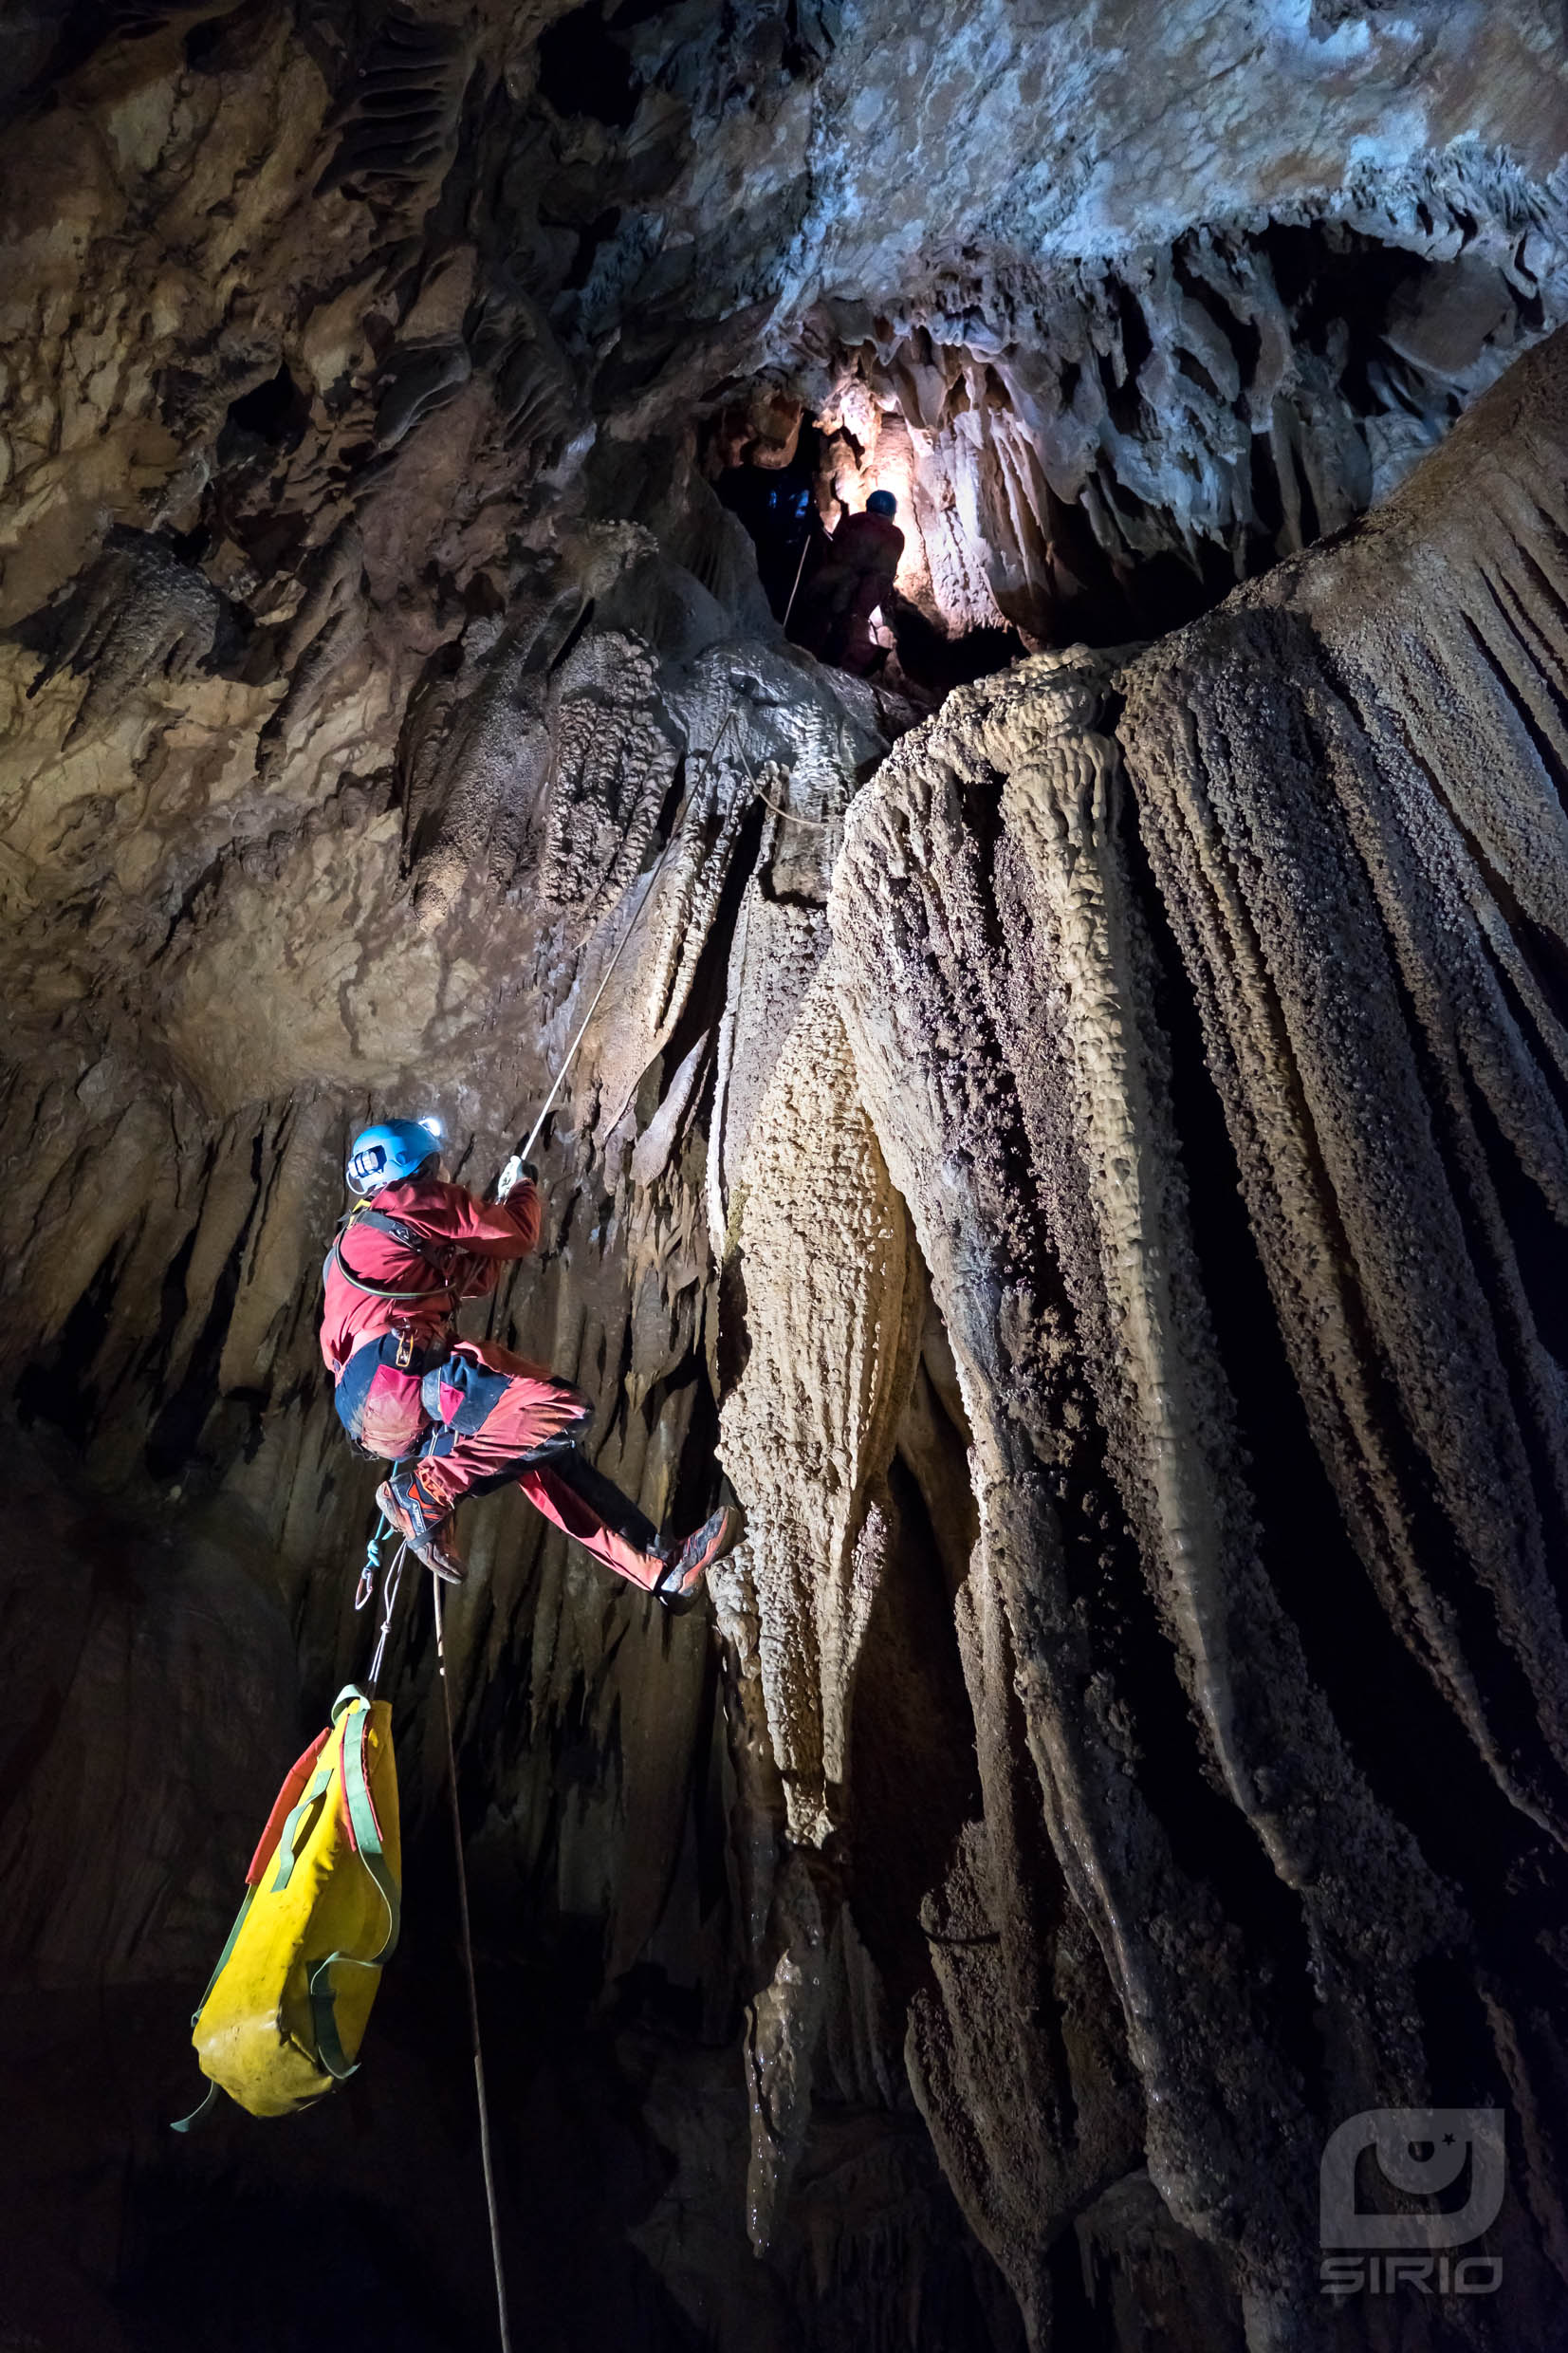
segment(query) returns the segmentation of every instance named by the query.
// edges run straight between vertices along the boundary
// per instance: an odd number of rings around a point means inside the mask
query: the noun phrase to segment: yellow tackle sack
[[[400,1900],[400,1840],[390,1705],[349,1684],[333,1703],[332,1721],[286,1778],[247,1875],[247,1896],[193,2022],[193,2040],[204,2075],[240,2104],[255,2116],[281,2116],[312,2103],[353,2071],[383,1966],[397,1942]]]

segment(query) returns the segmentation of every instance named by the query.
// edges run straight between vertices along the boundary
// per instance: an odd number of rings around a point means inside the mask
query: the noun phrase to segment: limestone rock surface
[[[1022,2353],[1556,2346],[1568,2264],[1562,2166],[1564,1085],[1568,83],[1556,0],[1356,7],[1347,0],[742,0],[724,9],[474,0],[130,0],[18,16],[0,173],[0,1400],[11,1475],[0,1578],[0,2342],[26,2353],[261,2353],[330,2342],[455,2353],[493,2342],[428,1594],[407,1581],[388,1640],[407,1841],[407,1926],[360,2077],[292,2126],[166,2135],[193,2101],[187,2026],[274,1787],[373,1641],[354,1598],[378,1473],[345,1449],[315,1336],[346,1140],[371,1116],[429,1111],[459,1177],[483,1191],[583,1038],[542,1136],[543,1242],[469,1324],[578,1381],[597,1402],[586,1451],[656,1522],[683,1531],[733,1494],[749,1531],[690,1618],[611,1583],[507,1490],[470,1507],[447,1646],[512,2307],[549,2353]],[[1347,2116],[1429,2103],[1504,2111],[1508,2197],[1480,2245],[1495,2295],[1328,2300],[1319,2289],[1318,2160]],[[854,678],[789,643],[723,482],[735,462],[807,480],[825,526],[882,483],[900,497],[897,664]]]

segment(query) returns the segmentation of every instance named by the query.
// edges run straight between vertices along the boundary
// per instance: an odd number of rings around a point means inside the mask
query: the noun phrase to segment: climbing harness
[[[344,1259],[341,1246],[348,1233],[357,1226],[389,1234],[430,1267],[439,1278],[448,1275],[451,1253],[450,1246],[434,1247],[403,1221],[360,1201],[340,1223],[326,1260],[351,1287],[372,1297],[393,1304],[419,1303],[430,1305],[447,1295],[455,1310],[458,1294],[448,1280],[433,1289],[405,1290],[379,1285],[355,1271]]]
[[[444,1613],[440,1581],[433,1579],[436,1647],[447,1740],[448,1786],[459,1899],[462,1948],[468,1992],[483,2172],[489,2225],[502,2353],[511,2353],[506,2284],[492,2158],[488,2102],[458,1794],[454,1732],[444,1643]]]

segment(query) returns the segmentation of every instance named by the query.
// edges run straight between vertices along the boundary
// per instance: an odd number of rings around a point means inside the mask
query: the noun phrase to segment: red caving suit
[[[424,1446],[418,1480],[433,1496],[453,1506],[465,1495],[514,1480],[541,1511],[606,1566],[646,1590],[663,1568],[655,1529],[634,1504],[586,1462],[572,1444],[592,1417],[591,1402],[569,1382],[493,1343],[454,1338],[456,1304],[492,1291],[503,1265],[527,1254],[539,1238],[543,1213],[537,1189],[525,1179],[503,1203],[483,1204],[462,1187],[429,1176],[382,1187],[368,1207],[398,1221],[431,1252],[434,1265],[409,1244],[355,1218],[325,1264],[322,1351],[336,1382],[337,1410],[350,1436],[364,1451],[397,1461]],[[341,1263],[381,1288],[430,1296],[391,1302],[356,1288],[341,1269]]]

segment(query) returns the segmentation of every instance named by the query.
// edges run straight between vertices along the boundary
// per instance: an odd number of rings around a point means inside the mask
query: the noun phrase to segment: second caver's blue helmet
[[[360,1196],[369,1196],[388,1185],[415,1176],[425,1163],[439,1157],[438,1131],[423,1121],[397,1120],[369,1126],[355,1137],[346,1164],[347,1182]]]
[[[866,501],[866,511],[889,517],[896,513],[897,503],[895,495],[891,491],[879,489],[872,492]]]

